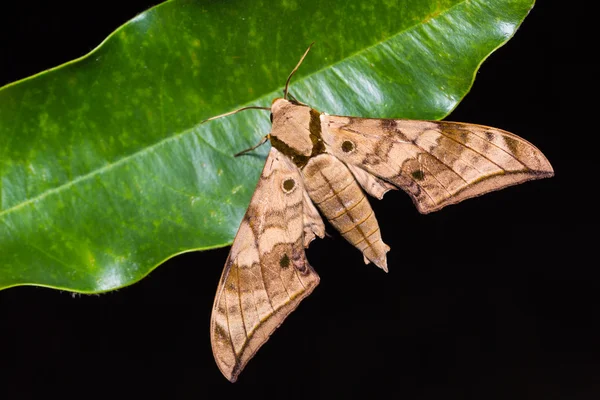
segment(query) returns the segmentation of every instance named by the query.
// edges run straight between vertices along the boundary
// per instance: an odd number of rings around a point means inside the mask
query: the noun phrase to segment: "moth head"
[[[280,113],[284,109],[288,107],[291,103],[290,101],[283,98],[276,98],[272,100],[271,110],[271,114],[274,115]]]
[[[282,98],[276,98],[271,105],[272,125],[270,136],[272,145],[293,160],[298,156],[307,157],[311,155],[313,147],[313,143],[310,136],[311,108],[307,106],[294,104],[293,102]]]

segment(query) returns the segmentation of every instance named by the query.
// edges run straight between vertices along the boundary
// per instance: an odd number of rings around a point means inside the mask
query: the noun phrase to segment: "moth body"
[[[363,253],[365,263],[372,262],[387,272],[387,263],[386,254],[389,248],[382,240],[378,223],[370,205],[353,174],[344,163],[334,156],[328,153],[327,145],[322,138],[322,122],[321,113],[307,106],[296,104],[284,99],[275,99],[272,106],[272,130],[270,136],[272,145],[292,160],[301,171],[305,186],[309,196],[312,201],[332,225],[342,236]]]

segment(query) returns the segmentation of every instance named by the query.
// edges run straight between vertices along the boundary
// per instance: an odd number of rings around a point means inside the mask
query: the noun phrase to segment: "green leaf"
[[[251,155],[234,159],[232,155],[255,144],[270,128],[267,111],[249,111],[200,126],[203,119],[248,105],[269,105],[274,97],[281,96],[283,83],[309,43],[317,42],[292,81],[291,92],[302,101],[328,113],[369,117],[392,117],[439,119],[448,114],[468,92],[481,61],[511,37],[531,8],[534,0],[388,0],[360,2],[306,0],[209,2],[184,0],[166,2],[127,22],[87,56],[0,89],[0,289],[29,283],[87,293],[111,290],[138,281],[166,259],[183,252],[225,246],[231,242],[251,196],[269,146],[265,145]]]

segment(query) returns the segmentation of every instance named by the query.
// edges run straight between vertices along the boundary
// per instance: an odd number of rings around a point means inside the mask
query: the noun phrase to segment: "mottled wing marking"
[[[323,139],[329,152],[353,167],[352,171],[366,191],[371,184],[354,171],[361,169],[408,192],[420,213],[428,213],[469,198],[530,180],[553,176],[553,169],[543,154],[534,146],[520,137],[502,130],[479,125],[441,121],[427,121],[371,119],[323,115],[321,117]]]
[[[211,340],[214,357],[222,373],[231,381],[235,381],[240,372],[262,344],[266,342],[271,334],[298,305],[319,284],[319,278],[306,259],[304,249],[315,236],[323,237],[324,224],[307,195],[299,172],[296,166],[276,149],[272,148],[250,204],[234,241],[221,278],[215,299],[211,320]]]

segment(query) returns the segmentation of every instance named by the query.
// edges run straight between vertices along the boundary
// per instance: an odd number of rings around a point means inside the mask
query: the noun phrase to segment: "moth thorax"
[[[273,103],[271,110],[273,117],[272,129],[270,134],[272,145],[287,156],[297,155],[307,157],[311,155],[313,148],[313,144],[310,136],[311,118],[311,108],[307,106],[296,105],[284,99],[276,99]]]

